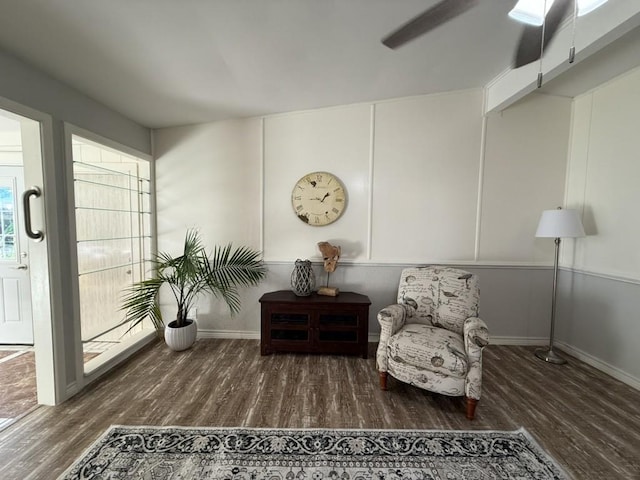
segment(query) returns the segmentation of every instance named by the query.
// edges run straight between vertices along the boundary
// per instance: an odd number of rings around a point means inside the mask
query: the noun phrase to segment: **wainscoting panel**
[[[640,349],[637,344],[640,337],[640,285],[595,275],[562,270],[559,277],[556,339],[564,344],[569,345],[581,359],[599,368],[604,365],[612,372],[616,370],[635,379],[636,385],[640,385]],[[616,374],[616,378],[631,384],[620,375]],[[593,359],[603,365],[594,365]]]
[[[463,265],[458,267],[479,274],[481,288],[480,315],[490,328],[491,337],[525,338],[548,338],[551,303],[552,269],[544,267]],[[198,306],[198,324],[202,336],[205,331],[218,338],[232,338],[231,332],[242,333],[241,338],[256,338],[245,334],[260,331],[260,306],[258,301],[261,295],[269,291],[290,289],[290,278],[294,262],[267,262],[268,272],[266,280],[258,287],[244,292],[242,313],[232,318],[222,302],[202,297]],[[329,285],[337,287],[342,291],[353,291],[365,294],[371,299],[369,322],[369,333],[376,336],[380,331],[377,319],[377,311],[396,301],[397,289],[402,269],[411,265],[381,265],[340,263],[329,279]],[[314,266],[317,286],[325,285],[328,280],[321,264],[317,262]],[[167,315],[174,314],[169,309],[174,308],[167,303]],[[227,331],[229,336],[222,334]]]

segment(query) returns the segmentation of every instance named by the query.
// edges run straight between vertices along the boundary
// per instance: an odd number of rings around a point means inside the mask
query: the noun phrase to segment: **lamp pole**
[[[559,252],[561,239],[557,236],[555,239],[555,257],[554,266],[553,287],[552,298],[551,321],[550,333],[549,348],[547,349],[542,348],[536,349],[535,354],[537,357],[547,362],[557,364],[564,364],[568,362],[565,359],[555,353],[553,349],[554,335],[555,324],[556,304],[557,284],[558,274]]]

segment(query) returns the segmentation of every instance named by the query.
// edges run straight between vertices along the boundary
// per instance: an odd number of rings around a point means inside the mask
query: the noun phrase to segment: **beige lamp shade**
[[[577,210],[569,209],[555,209],[553,210],[547,210],[543,211],[541,216],[535,236],[540,237],[564,238],[571,237],[583,237],[585,234],[579,214]]]

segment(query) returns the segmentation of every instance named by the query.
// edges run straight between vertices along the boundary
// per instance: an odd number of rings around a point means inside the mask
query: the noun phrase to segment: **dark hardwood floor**
[[[35,354],[32,347],[24,347],[24,349],[0,350],[0,428],[20,417],[27,414],[37,406],[36,374],[35,369]],[[96,353],[84,353],[85,362],[99,354]],[[0,346],[0,348],[8,348],[5,346]]]
[[[0,419],[12,419],[24,414],[37,406],[37,400],[35,374],[35,356],[33,351],[17,351],[0,351]]]
[[[370,344],[370,358],[310,355],[276,355],[260,357],[258,340],[199,340],[190,351],[174,353],[159,342],[145,348],[129,361],[60,406],[39,408],[0,433],[0,479],[54,479],[110,425],[248,426],[253,427],[406,429],[513,430],[523,426],[575,479],[640,479],[640,392],[573,358],[566,366],[549,365],[535,358],[528,347],[490,346],[485,349],[483,394],[473,422],[465,418],[463,400],[429,393],[390,379],[388,392],[380,391],[375,366],[375,344]]]

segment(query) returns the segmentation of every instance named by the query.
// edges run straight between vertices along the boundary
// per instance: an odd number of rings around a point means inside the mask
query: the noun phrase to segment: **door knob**
[[[29,267],[25,264],[20,264],[12,268],[22,270],[27,270],[28,268]]]

